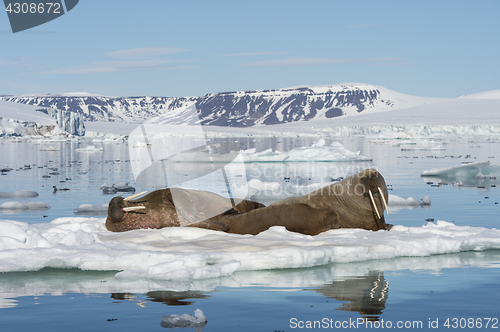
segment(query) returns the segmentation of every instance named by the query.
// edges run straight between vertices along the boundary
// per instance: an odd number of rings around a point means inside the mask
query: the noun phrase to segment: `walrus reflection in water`
[[[135,200],[115,196],[109,203],[106,227],[109,231],[118,232],[139,229],[184,226],[204,228],[239,234],[257,234],[273,226],[283,226],[290,231],[310,235],[316,235],[329,229],[348,228],[359,228],[376,231],[382,229],[388,230],[393,226],[385,223],[383,211],[387,208],[388,193],[384,178],[377,170],[367,169],[341,181],[322,188],[303,196],[286,198],[266,206],[256,202],[245,200],[234,206],[227,206],[226,212],[214,216],[210,209],[227,205],[227,198],[209,192],[175,188],[154,191]],[[174,189],[176,198],[180,197],[189,202],[190,209],[176,209],[172,195]],[[204,220],[190,225],[189,220]]]

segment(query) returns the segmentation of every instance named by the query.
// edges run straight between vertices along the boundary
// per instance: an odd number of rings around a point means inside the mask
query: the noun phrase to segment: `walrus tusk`
[[[147,193],[147,191],[143,191],[145,192],[142,192],[132,195],[128,197],[124,198],[124,201],[128,201],[138,197],[146,193]]]
[[[369,195],[372,203],[374,207],[376,213],[379,219],[381,219],[381,218],[376,205],[372,194],[370,189],[369,191]]]
[[[382,191],[380,187],[378,187],[379,192],[380,192],[383,203],[387,212],[388,215],[389,213],[389,212],[387,204],[384,196]]]
[[[126,212],[134,211],[143,209],[147,208],[144,206],[134,206],[130,207],[124,207],[122,210]]]

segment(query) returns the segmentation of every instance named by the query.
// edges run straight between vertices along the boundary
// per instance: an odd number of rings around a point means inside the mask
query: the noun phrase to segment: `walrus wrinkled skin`
[[[228,206],[227,199],[210,192],[174,188],[155,191],[134,200],[127,201],[120,197],[115,197],[109,202],[106,228],[111,231],[118,232],[144,228],[153,228],[174,227],[188,224],[190,220],[204,220],[189,225],[189,227],[205,228],[239,234],[257,234],[273,226],[283,226],[290,231],[310,235],[316,235],[329,229],[348,228],[360,228],[368,230],[388,230],[393,226],[385,223],[384,215],[385,203],[389,199],[384,177],[377,171],[370,168],[343,180],[303,196],[286,198],[268,206],[248,200],[243,200],[233,208]],[[175,189],[176,198],[181,197],[188,200],[191,211],[177,210],[173,202],[172,193]],[[223,207],[226,212],[213,216],[209,209],[214,206]],[[126,212],[123,207],[144,206],[142,210]],[[212,216],[205,219],[203,215]]]

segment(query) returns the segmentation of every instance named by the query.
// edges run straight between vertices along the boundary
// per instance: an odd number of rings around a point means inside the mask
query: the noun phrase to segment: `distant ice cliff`
[[[85,128],[83,120],[83,117],[79,114],[70,111],[66,111],[50,108],[45,108],[43,109],[39,109],[36,111],[42,112],[49,115],[55,119],[57,124],[66,132],[73,135],[78,136],[84,136],[85,132]]]
[[[9,102],[0,100],[0,137],[9,136],[53,136],[60,135],[67,136],[68,134],[82,137],[85,133],[85,127],[83,121],[83,117],[79,114],[69,111],[59,110],[48,108],[40,109],[34,106],[25,105],[17,103]]]

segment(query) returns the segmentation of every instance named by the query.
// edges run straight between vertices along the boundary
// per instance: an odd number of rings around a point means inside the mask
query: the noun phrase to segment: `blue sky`
[[[200,96],[214,92],[283,88],[301,85],[316,85],[347,82],[358,82],[379,85],[406,94],[433,97],[454,97],[464,94],[500,89],[500,0],[473,1],[411,0],[385,1],[249,1],[81,0],[73,10],[55,20],[23,32],[12,34],[6,12],[0,14],[0,94],[60,93],[81,91],[113,96]]]

